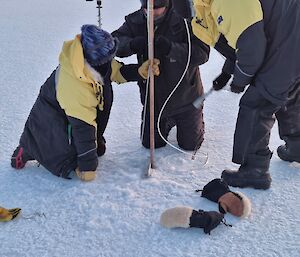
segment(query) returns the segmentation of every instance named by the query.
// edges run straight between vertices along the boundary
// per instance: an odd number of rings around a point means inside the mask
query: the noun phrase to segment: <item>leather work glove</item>
[[[170,228],[175,228],[179,227],[184,228],[188,228],[192,227],[199,228],[203,228],[205,234],[208,234],[222,222],[223,222],[224,214],[213,211],[194,210],[193,208],[186,206],[177,206],[177,207],[165,210],[161,215],[160,219],[160,223],[163,227]]]
[[[16,218],[20,215],[21,211],[21,209],[19,208],[7,209],[0,206],[0,222],[5,222],[10,221]]]
[[[146,60],[138,69],[138,72],[142,78],[146,80],[148,77],[148,73],[150,64],[150,60]],[[160,60],[158,59],[154,59],[153,62],[152,70],[154,75],[157,76],[159,76],[160,72],[159,68]]]
[[[155,39],[155,46],[159,51],[162,55],[168,55],[171,49],[171,43],[169,39],[161,35],[156,38]]]
[[[95,179],[96,177],[96,171],[80,171],[79,168],[75,168],[77,169],[75,170],[76,174],[80,180],[88,182],[89,181],[91,181]]]
[[[130,41],[130,49],[136,54],[143,54],[147,49],[148,42],[147,38],[146,38],[142,36],[138,36],[136,37]]]
[[[220,90],[225,87],[228,82],[231,78],[231,75],[224,72],[222,72],[213,82],[213,87],[215,91],[216,89],[216,91]]]
[[[232,83],[231,82],[230,89],[231,87],[231,92],[236,93],[238,94],[243,92],[245,89],[245,87],[243,86],[239,86]]]

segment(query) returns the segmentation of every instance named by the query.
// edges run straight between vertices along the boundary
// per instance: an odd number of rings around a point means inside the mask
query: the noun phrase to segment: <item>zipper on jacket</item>
[[[71,124],[68,124],[67,128],[68,138],[68,142],[70,146],[72,143],[72,129]]]

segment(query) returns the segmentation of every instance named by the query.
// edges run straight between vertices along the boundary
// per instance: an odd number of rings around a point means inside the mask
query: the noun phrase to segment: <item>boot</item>
[[[272,153],[266,156],[257,155],[253,154],[249,154],[246,163],[241,165],[238,171],[226,170],[222,171],[222,179],[229,185],[235,187],[240,187],[242,188],[247,187],[251,187],[257,189],[269,189],[271,184],[271,177],[269,171],[269,166]]]
[[[11,166],[16,169],[20,169],[24,168],[25,165],[27,161],[32,160],[34,159],[28,154],[24,148],[19,145],[15,150],[11,158]]]
[[[292,161],[299,162],[300,164],[300,140],[294,140],[288,139],[290,140],[287,140],[285,145],[282,145],[277,148],[277,153],[280,159],[284,160],[285,161],[294,162]]]

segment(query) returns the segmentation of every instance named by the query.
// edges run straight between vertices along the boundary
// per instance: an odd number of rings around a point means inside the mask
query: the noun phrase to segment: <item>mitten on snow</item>
[[[224,72],[222,72],[218,77],[214,79],[213,84],[213,89],[217,91],[220,90],[225,87],[229,80],[230,80],[231,76],[231,75]]]
[[[242,218],[246,217],[250,214],[251,210],[251,203],[249,199],[245,195],[240,192],[232,192],[229,188],[227,183],[221,179],[214,179],[204,186],[201,196],[219,204],[219,211],[224,214],[228,212],[235,216],[237,216]],[[201,191],[200,189],[196,191]]]
[[[231,82],[230,89],[231,87],[231,92],[236,93],[238,94],[243,92],[245,89],[245,87],[243,86],[239,86],[232,83]]]
[[[178,206],[173,208],[165,210],[162,214],[160,218],[160,223],[163,227],[170,228],[174,228],[179,227],[184,228],[195,227],[204,229],[204,233],[208,234],[221,223],[225,215],[214,211],[205,211],[201,210],[197,211],[190,207],[184,206]]]
[[[133,38],[130,42],[130,49],[131,49],[133,53],[138,54],[143,54],[147,49],[148,42],[146,37],[140,36]]]
[[[103,156],[105,154],[106,150],[106,141],[104,137],[102,136],[100,136],[97,140],[97,153],[98,157]]]
[[[225,215],[215,211],[208,211],[198,210],[200,211],[193,210],[193,212],[190,218],[190,226],[193,227],[203,228],[204,229],[204,233],[208,234],[221,223]]]
[[[77,167],[75,171],[76,173],[76,174],[78,177],[79,178],[83,181],[87,181],[86,182],[94,180],[96,177],[96,171],[80,171],[79,167],[78,169]]]
[[[21,211],[21,209],[19,208],[7,209],[0,206],[0,222],[6,222],[12,220],[16,218],[20,215]]]
[[[150,60],[147,60],[138,68],[138,72],[143,79],[147,79],[148,77],[148,73],[150,64]],[[160,60],[154,58],[152,68],[153,73],[155,76],[159,76],[160,72],[159,68]]]

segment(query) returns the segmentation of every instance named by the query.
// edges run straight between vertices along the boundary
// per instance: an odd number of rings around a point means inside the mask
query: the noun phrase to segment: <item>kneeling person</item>
[[[40,92],[27,120],[18,146],[12,155],[11,166],[17,169],[22,169],[28,160],[36,160],[56,176],[68,178],[71,171],[75,170],[80,179],[86,181],[93,180],[96,176],[96,171],[98,164],[98,156],[105,154],[105,140],[103,136],[109,118],[113,97],[111,82],[123,83],[138,80],[139,72],[143,75],[150,65],[146,61],[140,68],[135,64],[125,65],[113,59],[119,42],[107,32],[93,25],[83,25],[81,29],[82,33],[71,40],[64,43],[59,59],[59,65],[53,72],[41,88]],[[157,76],[158,70],[158,64],[154,72]]]
[[[185,22],[183,18],[174,10],[172,1],[166,0],[154,0],[154,23],[155,27],[154,50],[154,57],[160,60],[160,65],[161,75],[155,78],[155,104],[154,108],[155,116],[155,147],[164,147],[166,143],[158,132],[158,127],[157,123],[159,115],[166,101],[180,79],[185,70],[188,61],[189,53],[191,58],[188,69],[179,86],[167,103],[162,113],[159,125],[160,130],[163,137],[167,138],[172,127],[176,126],[177,130],[177,140],[180,147],[185,150],[194,150],[199,148],[204,138],[204,132],[203,109],[195,109],[192,103],[204,93],[198,66],[208,61],[209,47],[192,34],[190,22]],[[147,24],[147,0],[141,0],[141,8],[125,17],[125,21],[123,25],[111,34],[118,38],[120,42],[117,52],[117,57],[125,57],[136,54],[139,64],[143,63],[148,57]],[[149,109],[149,102],[147,98],[147,79],[141,80],[137,81],[140,91],[140,96],[143,107],[141,130],[142,143],[144,147],[150,148]],[[191,53],[189,51],[189,40],[191,44]]]

